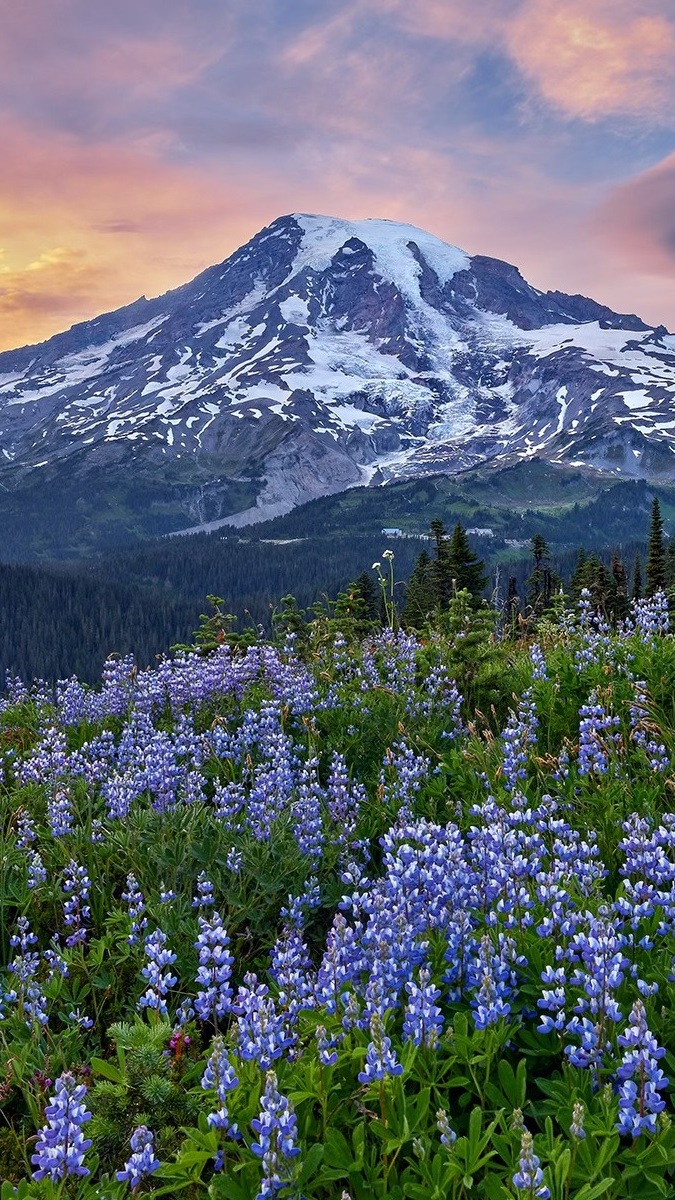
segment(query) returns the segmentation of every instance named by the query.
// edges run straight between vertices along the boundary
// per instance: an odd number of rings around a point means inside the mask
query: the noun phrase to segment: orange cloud
[[[645,16],[643,5],[630,0],[568,0],[562,5],[559,0],[525,0],[516,15],[504,26],[505,47],[524,76],[547,101],[566,114],[588,120],[624,114],[661,123],[670,122],[675,92],[672,64],[675,51],[675,22],[664,13]]]
[[[262,225],[269,209],[265,184],[253,173],[248,187],[205,169],[163,161],[146,147],[111,145],[84,146],[66,135],[40,135],[7,120],[0,123],[0,142],[3,147],[3,187],[0,196],[0,228],[6,232],[4,254],[0,261],[0,349],[41,340],[72,323],[112,309],[145,294],[158,294],[183,282],[203,268],[231,253],[251,232],[251,217],[258,207]],[[259,200],[250,200],[259,182]]]

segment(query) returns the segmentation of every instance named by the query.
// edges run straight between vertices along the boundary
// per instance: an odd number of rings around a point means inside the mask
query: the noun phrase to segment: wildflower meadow
[[[273,640],[215,640],[213,646],[173,653],[145,671],[128,659],[108,660],[98,689],[68,678],[53,687],[11,679],[0,706],[1,842],[0,900],[0,1198],[112,1200],[144,1196],[254,1200],[277,1196],[298,1200],[518,1200],[675,1196],[675,648],[664,595],[634,602],[629,617],[610,629],[585,594],[574,608],[559,599],[527,638],[501,633],[493,613],[460,591],[433,623],[413,633],[398,628],[392,604],[385,627],[364,630],[350,617],[325,616]]]

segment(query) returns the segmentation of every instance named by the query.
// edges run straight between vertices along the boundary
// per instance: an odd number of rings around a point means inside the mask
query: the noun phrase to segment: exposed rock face
[[[0,494],[57,496],[80,496],[92,520],[108,505],[136,508],[138,529],[150,529],[143,514],[157,510],[166,529],[233,518],[237,525],[283,511],[307,499],[367,481],[461,469],[489,459],[498,464],[536,455],[549,461],[593,466],[619,477],[675,478],[675,339],[662,327],[650,328],[636,316],[616,314],[589,299],[533,289],[513,266],[484,256],[471,257],[412,227],[385,221],[352,222],[298,214],[280,218],[224,262],[163,297],[138,302],[79,326],[40,345],[0,354]]]

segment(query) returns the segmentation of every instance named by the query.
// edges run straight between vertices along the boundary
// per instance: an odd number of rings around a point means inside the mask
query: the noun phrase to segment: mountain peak
[[[46,514],[72,497],[65,525],[96,520],[98,509],[149,533],[226,521],[238,525],[289,510],[296,503],[359,483],[457,470],[488,462],[497,466],[537,456],[553,463],[583,465],[624,477],[675,478],[675,337],[585,298],[532,288],[514,265],[463,251],[412,225],[379,218],[353,220],[296,212],[276,219],[234,254],[177,289],[83,323],[41,345],[0,355],[0,504]]]
[[[406,281],[405,291],[419,291],[410,285],[419,273],[419,262],[409,247],[415,245],[444,285],[457,271],[467,269],[470,263],[469,256],[463,251],[412,225],[382,218],[369,218],[354,220],[316,214],[294,213],[275,222],[269,228],[292,221],[301,229],[302,235],[297,261],[298,266],[309,265],[318,270],[327,269],[335,255],[352,240],[360,241],[373,253],[375,264],[383,277],[397,282],[397,276]]]

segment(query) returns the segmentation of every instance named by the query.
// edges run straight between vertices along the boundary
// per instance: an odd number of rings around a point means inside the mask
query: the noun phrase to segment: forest
[[[407,584],[420,585],[414,570],[422,550],[434,556],[433,521],[446,522],[448,530],[490,517],[483,511],[446,501],[447,481],[423,480],[389,489],[363,489],[308,504],[283,518],[237,533],[217,531],[212,534],[156,539],[88,560],[47,564],[4,564],[0,572],[0,672],[53,681],[74,673],[90,684],[98,679],[106,657],[131,653],[144,667],[175,644],[190,644],[209,595],[221,597],[225,611],[234,614],[238,631],[272,630],[282,596],[293,594],[300,609],[330,604],[361,575],[370,573],[387,548],[395,554],[396,606],[405,612]],[[529,581],[533,568],[533,538],[542,539],[547,551],[541,569],[575,594],[579,553],[604,564],[613,579],[612,564],[621,563],[628,597],[641,592],[633,586],[636,556],[645,564],[652,505],[657,499],[665,531],[673,518],[670,500],[642,484],[620,484],[591,502],[595,532],[585,539],[588,527],[566,509],[557,515],[537,510],[509,518],[521,534],[514,547],[504,537],[467,535],[470,546],[484,564],[485,583],[481,594],[499,609],[515,613],[515,596],[524,614],[530,605]],[[594,582],[591,567],[585,569],[600,605],[612,580]],[[391,522],[414,536],[384,538],[381,529]],[[584,522],[592,520],[584,507]]]

